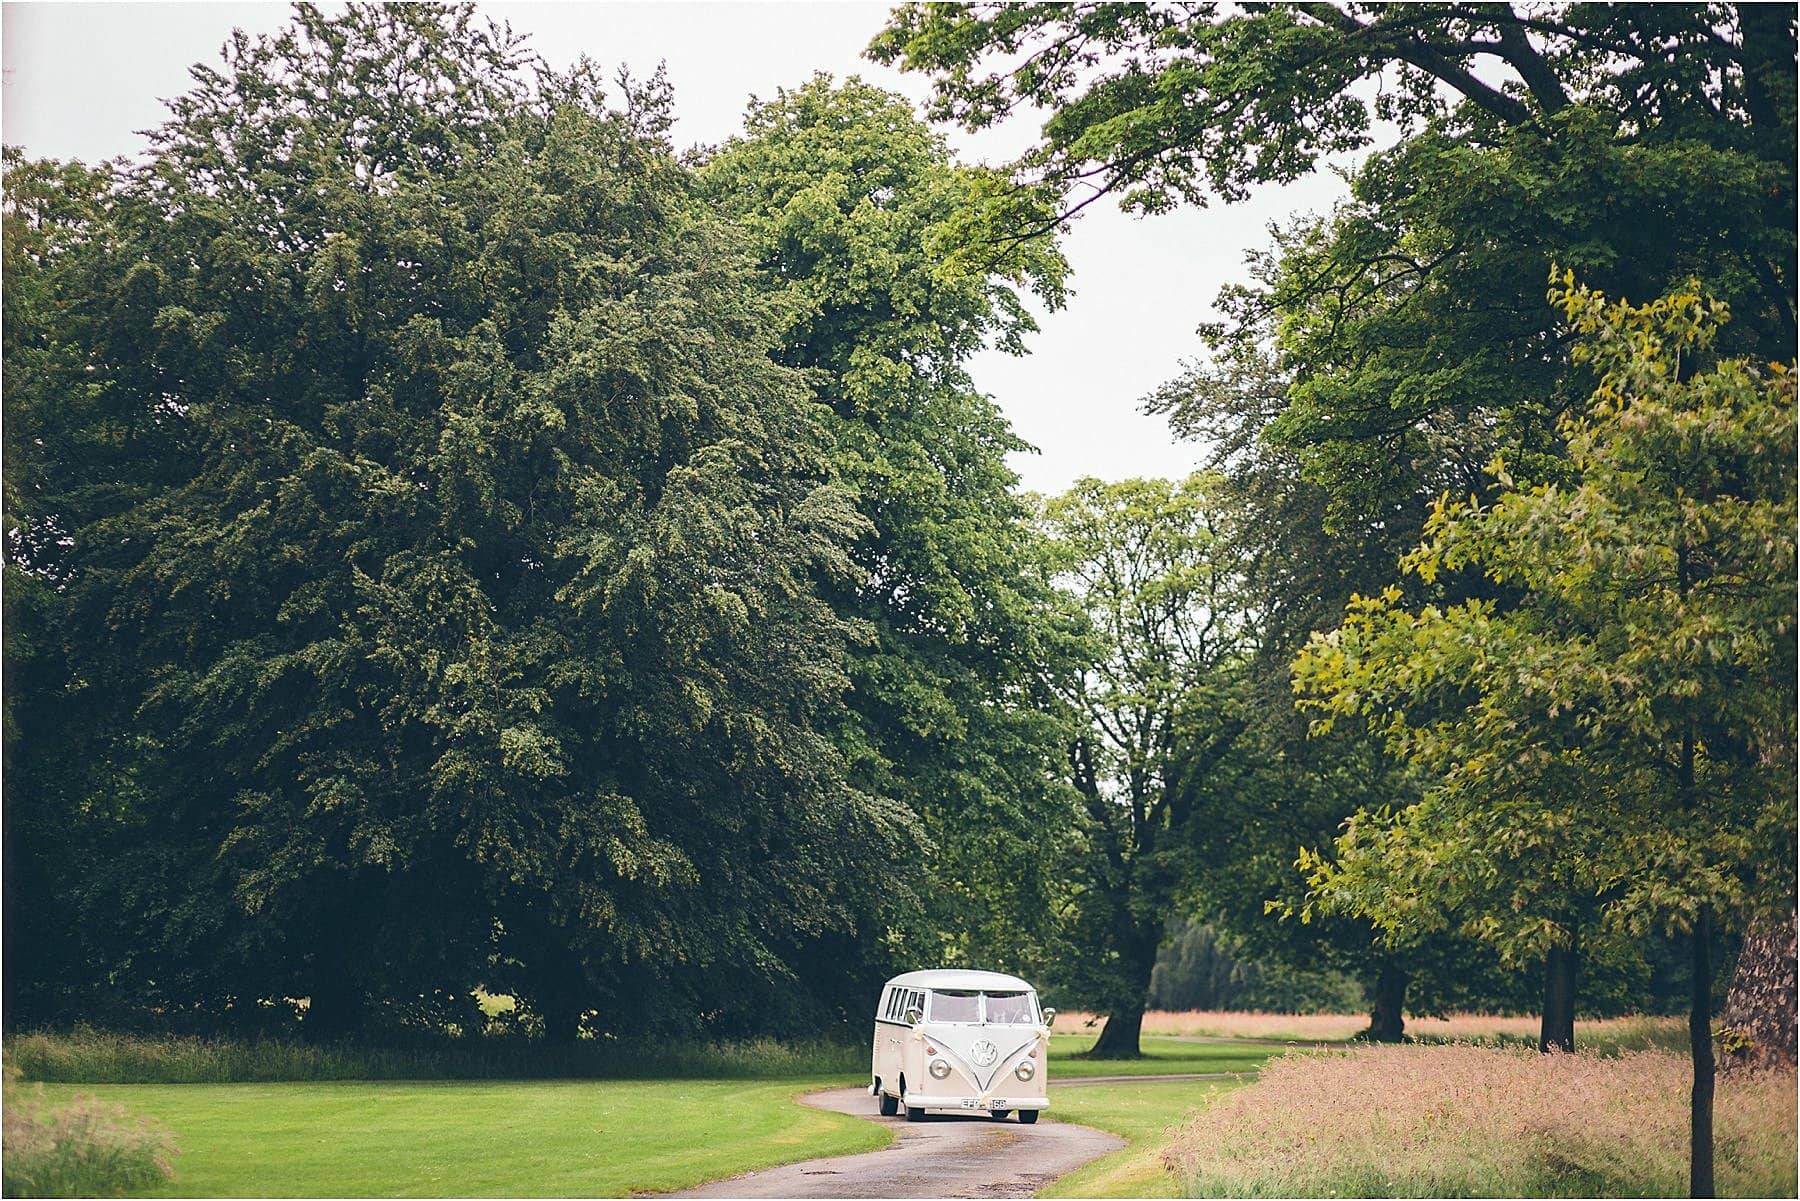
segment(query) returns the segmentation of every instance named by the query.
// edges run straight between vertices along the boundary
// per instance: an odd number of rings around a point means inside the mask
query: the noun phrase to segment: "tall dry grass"
[[[1633,1051],[1606,1058],[1593,1053],[1542,1055],[1528,1049],[1450,1045],[1413,1047],[1361,1047],[1345,1053],[1293,1052],[1265,1064],[1257,1084],[1233,1092],[1181,1128],[1164,1158],[1193,1196],[1678,1196],[1687,1192],[1689,1062],[1682,1056],[1661,1050]],[[1722,1196],[1794,1196],[1796,1192],[1796,1079],[1792,1072],[1720,1080],[1716,1106],[1716,1181]]]
[[[5,1068],[4,1105],[0,1109],[0,1195],[7,1197],[55,1197],[110,1196],[146,1189],[173,1177],[172,1158],[177,1150],[169,1133],[152,1123],[131,1117],[123,1108],[80,1095],[58,1106],[43,1098],[41,1086],[29,1091],[18,1083],[16,1070],[10,1063]]]
[[[1302,1042],[1347,1041],[1368,1025],[1367,1015],[1317,1014],[1305,1015],[1212,1011],[1155,1011],[1145,1014],[1142,1030],[1147,1035],[1200,1036]],[[1417,1042],[1468,1042],[1498,1045],[1509,1043],[1535,1045],[1539,1035],[1539,1018],[1467,1014],[1436,1018],[1408,1015],[1405,1027],[1408,1037]],[[1662,1048],[1677,1049],[1685,1046],[1687,1036],[1684,1018],[1632,1017],[1577,1021],[1577,1042],[1611,1050]],[[1057,1017],[1058,1032],[1075,1033],[1099,1029],[1105,1016],[1071,1010]]]

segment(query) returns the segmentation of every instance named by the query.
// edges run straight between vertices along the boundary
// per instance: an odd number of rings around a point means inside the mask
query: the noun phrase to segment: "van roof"
[[[997,972],[961,969],[940,969],[908,972],[892,978],[883,986],[907,986],[928,989],[1035,991],[1032,985],[1018,977]]]

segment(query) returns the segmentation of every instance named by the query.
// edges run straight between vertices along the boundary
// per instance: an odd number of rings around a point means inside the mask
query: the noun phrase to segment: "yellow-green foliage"
[[[1196,1196],[1675,1196],[1686,1192],[1689,1065],[1684,1057],[1664,1051],[1636,1051],[1608,1058],[1589,1053],[1541,1055],[1526,1048],[1442,1047],[1366,1047],[1338,1054],[1298,1052],[1268,1062],[1256,1084],[1234,1092],[1188,1122],[1164,1157]],[[1721,1196],[1793,1196],[1796,1191],[1796,1079],[1791,1072],[1720,1080],[1716,1112],[1717,1185]]]
[[[43,1096],[41,1085],[29,1090],[17,1082],[17,1070],[9,1063],[5,1068],[3,1119],[3,1149],[0,1164],[4,1197],[60,1197],[113,1195],[147,1188],[174,1176],[171,1160],[177,1149],[170,1135],[159,1126],[130,1116],[123,1107],[80,1094],[56,1104]]]

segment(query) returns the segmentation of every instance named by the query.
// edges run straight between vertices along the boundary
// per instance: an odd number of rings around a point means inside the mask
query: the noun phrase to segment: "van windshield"
[[[1008,993],[985,993],[985,1021],[995,1024],[1034,1024],[1036,1020],[1030,994],[1021,992]]]
[[[980,993],[973,991],[961,991],[939,990],[932,993],[930,1018],[934,1021],[947,1022],[974,1023],[980,1021]]]
[[[1030,994],[1025,992],[985,993],[972,990],[934,990],[931,995],[930,1019],[936,1022],[1010,1024],[1035,1024],[1036,1016]]]

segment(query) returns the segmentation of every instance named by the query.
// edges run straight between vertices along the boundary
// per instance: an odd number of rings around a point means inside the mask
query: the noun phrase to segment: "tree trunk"
[[[1143,1002],[1131,1006],[1117,1005],[1107,1019],[1100,1036],[1089,1055],[1098,1059],[1133,1059],[1141,1057],[1140,1036],[1145,1007]]]
[[[1785,1067],[1791,1070],[1796,1066],[1796,920],[1791,916],[1785,921],[1756,926],[1745,938],[1721,1016],[1720,1071],[1724,1074],[1759,1068]]]
[[[1541,1053],[1556,1050],[1573,1053],[1575,1047],[1575,1004],[1579,951],[1572,931],[1568,946],[1552,946],[1546,957],[1543,1007],[1539,1047]]]
[[[315,1041],[331,1041],[355,1035],[363,1029],[367,1005],[366,991],[358,975],[360,960],[351,938],[352,888],[346,888],[344,897],[336,907],[323,913],[314,934],[316,946],[312,956],[312,983],[302,1030],[303,1037]]]
[[[1408,981],[1407,973],[1390,959],[1383,959],[1375,986],[1369,1027],[1355,1036],[1360,1039],[1377,1042],[1398,1043],[1404,1040],[1404,1004]]]
[[[1120,956],[1120,1000],[1116,1001],[1089,1058],[1134,1059],[1141,1057],[1140,1034],[1158,949],[1162,940],[1163,924],[1159,921],[1149,923],[1145,929],[1129,929],[1118,936]]]
[[[1715,1197],[1713,1163],[1713,1107],[1715,1076],[1711,1026],[1711,987],[1712,967],[1710,951],[1711,925],[1710,907],[1703,906],[1697,917],[1693,934],[1692,1001],[1689,1017],[1690,1044],[1693,1066],[1690,1120],[1691,1135],[1690,1196],[1697,1198]]]
[[[564,995],[546,999],[542,1004],[542,1017],[545,1042],[559,1046],[571,1046],[579,1039],[583,1009],[579,1001],[571,996]]]
[[[329,1041],[352,1035],[361,1031],[366,1002],[361,988],[340,970],[328,969],[319,972],[310,995],[303,1030],[307,1038],[316,1041]]]
[[[584,1015],[589,1006],[590,993],[584,965],[573,950],[567,932],[552,928],[545,933],[539,954],[533,957],[533,973],[530,1006],[540,1016],[544,1040],[552,1045],[569,1046],[578,1040]]]

